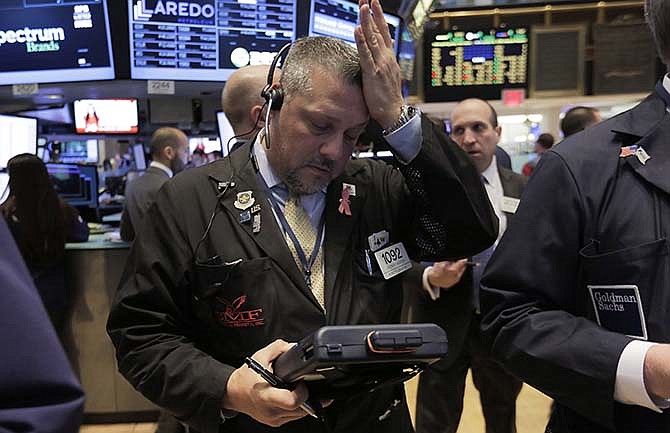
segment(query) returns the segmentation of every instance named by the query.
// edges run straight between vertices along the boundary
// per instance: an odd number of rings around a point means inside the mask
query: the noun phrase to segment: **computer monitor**
[[[230,139],[235,136],[233,128],[223,111],[217,111],[217,120],[218,134],[222,149],[223,156],[227,156],[229,148],[232,148],[236,141]]]
[[[214,151],[222,151],[222,147],[220,139],[217,137],[213,138],[207,137],[190,137],[189,140],[189,153],[191,154],[198,148],[202,149],[206,155]]]
[[[131,78],[138,79],[212,81],[225,81],[237,69],[247,65],[270,64],[275,54],[286,44],[295,39],[297,0],[227,0],[188,2],[167,2],[159,0],[127,0],[129,6],[130,70]]]
[[[85,140],[70,140],[61,142],[60,149],[60,162],[67,163],[77,163],[84,164],[89,163],[98,164],[98,139],[87,139]]]
[[[139,131],[138,118],[137,100],[133,98],[118,98],[116,99],[82,99],[74,101],[74,107],[75,127],[77,134],[135,134]]]
[[[0,85],[113,79],[115,75],[106,0],[66,1],[14,1],[0,1]]]
[[[37,148],[37,120],[33,118],[23,117],[8,115],[0,115],[0,169],[6,168],[9,159],[16,155],[24,153],[36,154]]]
[[[518,88],[527,90],[528,84],[529,33],[527,27],[488,30],[428,31],[424,34],[425,75],[424,80],[424,98],[426,102],[435,102],[458,101],[471,97],[486,99],[500,99],[502,90]]]
[[[146,157],[144,150],[144,146],[143,143],[136,143],[132,145],[132,149],[135,165],[136,170],[144,170],[147,168]]]
[[[309,36],[327,36],[337,38],[345,41],[355,46],[354,30],[359,21],[359,7],[358,3],[345,0],[310,0]],[[400,17],[384,12],[384,16],[388,25],[391,36],[395,41],[399,41],[400,31]],[[398,42],[395,46],[396,55],[398,52]]]
[[[96,166],[92,165],[85,165],[58,163],[46,163],[47,170],[50,175],[57,193],[66,201],[73,206],[92,208],[97,208],[98,204],[98,179]]]

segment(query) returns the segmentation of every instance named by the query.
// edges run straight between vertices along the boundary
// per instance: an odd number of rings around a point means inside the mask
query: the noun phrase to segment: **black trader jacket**
[[[544,155],[524,192],[524,196],[516,215],[490,261],[482,282],[483,329],[492,339],[494,353],[513,374],[556,399],[558,405],[551,418],[548,432],[670,432],[669,413],[659,414],[643,407],[619,404],[613,398],[619,356],[640,323],[636,302],[625,304],[626,314],[611,310],[607,324],[599,326],[596,319],[596,308],[604,318],[613,304],[592,299],[590,290],[615,290],[612,286],[638,286],[649,341],[668,343],[670,339],[670,268],[667,234],[670,229],[670,117],[659,94],[652,94],[637,107],[570,137]],[[635,155],[620,157],[622,147],[641,146],[652,157],[644,165]],[[619,333],[607,328],[619,327]]]
[[[310,416],[275,429],[263,425],[242,413],[220,425],[219,414],[229,376],[247,357],[276,339],[295,341],[321,326],[331,324],[399,323],[402,298],[402,275],[385,282],[376,264],[371,276],[366,268],[365,253],[370,235],[387,229],[391,244],[402,240],[412,257],[432,259],[456,258],[478,252],[494,242],[498,224],[475,168],[465,153],[436,126],[425,118],[421,121],[424,143],[418,156],[404,170],[411,182],[406,183],[401,172],[384,163],[370,160],[350,160],[341,176],[330,183],[326,196],[324,253],[325,267],[325,315],[294,262],[250,158],[252,144],[247,144],[224,160],[183,172],[165,184],[139,230],[108,321],[108,331],[116,347],[119,370],[145,396],[199,432],[319,432],[327,430]],[[391,386],[372,393],[335,402],[326,409],[336,432],[410,432],[411,426],[401,386]],[[195,283],[205,274],[196,272],[192,261],[216,203],[220,184],[231,179],[236,183],[223,194],[211,231],[196,254],[201,262],[216,256],[225,262],[241,261],[232,267],[228,277],[209,287]],[[256,204],[260,204],[261,232],[253,233],[253,223],[240,222],[241,210],[235,207],[237,193],[251,191]],[[344,182],[356,186],[355,196],[350,197],[351,217],[337,212]]]
[[[447,334],[449,350],[446,358],[430,366],[431,369],[443,370],[449,368],[460,355],[474,314],[474,302],[473,298],[474,290],[480,289],[473,287],[472,269],[468,267],[459,282],[447,290],[443,290],[437,300],[432,300],[422,285],[422,276],[427,264],[417,264],[406,273],[405,281],[406,293],[406,303],[409,302],[408,309],[408,323],[435,323],[441,326]],[[498,169],[504,196],[520,199],[528,178],[498,165]],[[514,218],[514,213],[505,212],[508,226]],[[442,414],[435,414],[438,418]]]

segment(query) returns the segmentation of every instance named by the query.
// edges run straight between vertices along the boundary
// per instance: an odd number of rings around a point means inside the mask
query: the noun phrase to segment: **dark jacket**
[[[440,363],[440,368],[448,368],[461,352],[474,312],[473,305],[473,289],[472,272],[470,268],[466,269],[460,281],[455,285],[447,290],[443,290],[437,300],[433,301],[422,287],[422,276],[427,264],[417,264],[405,275],[405,285],[409,298],[408,319],[409,323],[436,323],[445,329],[448,338],[449,350],[446,359]],[[504,197],[520,198],[528,179],[525,177],[498,165],[498,171],[503,189]],[[513,213],[505,212],[508,225],[514,217]]]
[[[2,284],[2,301],[0,305],[0,346],[3,350],[0,366],[0,432],[39,433],[77,433],[82,419],[84,395],[72,371],[58,339],[51,325],[20,254],[4,221],[0,217],[0,280]]]
[[[313,295],[293,259],[250,160],[251,143],[232,153],[231,158],[181,173],[163,187],[149,213],[150,224],[145,224],[132,248],[128,264],[108,321],[108,331],[117,349],[119,368],[124,376],[149,399],[166,408],[197,431],[208,433],[219,432],[219,412],[230,373],[243,364],[243,359],[278,338],[294,342],[325,324],[399,323],[402,298],[401,276],[385,281],[376,265],[369,275],[364,257],[370,235],[387,229],[391,244],[403,240],[409,254],[419,257],[459,257],[487,247],[494,241],[498,226],[475,168],[466,156],[437,126],[423,119],[424,148],[407,170],[412,181],[410,188],[399,171],[382,162],[367,160],[349,161],[342,176],[330,183],[326,196],[324,253],[326,315]],[[412,431],[401,385],[333,403],[326,411],[335,423],[334,432],[403,432]],[[322,432],[325,428],[310,416],[275,429],[260,424],[241,413],[223,424],[223,432]],[[261,219],[261,232],[253,233],[253,224],[241,221],[241,210],[235,207],[238,193],[251,191]],[[194,255],[201,261],[230,263],[241,260],[214,277],[212,285],[200,283],[209,273],[193,265]],[[231,179],[230,166],[235,168],[234,187],[222,195],[211,231],[196,254],[196,245],[203,235],[223,183]],[[338,212],[344,182],[357,186],[355,196],[350,197],[351,217]],[[377,419],[391,407],[395,407],[383,422]],[[423,173],[430,173],[430,178],[422,179]],[[396,397],[402,404],[392,406]]]
[[[162,185],[169,180],[168,174],[160,168],[149,166],[142,176],[136,178],[127,184],[125,191],[125,201],[120,224],[120,234],[122,239],[128,242],[132,242],[136,235],[136,229],[148,211]]]
[[[483,328],[492,340],[494,353],[512,373],[555,399],[558,404],[549,424],[551,432],[670,432],[670,417],[642,407],[618,404],[613,398],[617,366],[621,351],[632,339],[625,334],[637,335],[640,324],[637,301],[625,304],[606,301],[601,305],[595,294],[622,289],[613,286],[628,286],[623,293],[631,295],[633,285],[638,288],[649,342],[670,342],[670,264],[666,234],[670,229],[670,146],[670,117],[660,96],[653,94],[635,108],[568,138],[544,155],[526,189],[516,216],[492,257],[482,282]],[[635,155],[620,157],[623,148],[632,145],[641,146],[652,157],[644,165]],[[596,311],[601,319],[602,327],[597,324]],[[625,314],[616,310],[625,307]]]

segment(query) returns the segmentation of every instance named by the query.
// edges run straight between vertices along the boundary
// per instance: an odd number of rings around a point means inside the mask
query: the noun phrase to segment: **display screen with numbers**
[[[237,69],[247,65],[270,64],[274,56],[282,46],[294,40],[296,32],[296,0],[192,0],[185,2],[158,0],[129,0],[129,14],[131,77],[136,79],[225,81]]]
[[[355,46],[354,30],[359,21],[359,3],[345,0],[311,0],[309,24],[309,36],[326,36],[341,39]],[[395,47],[397,55],[400,32],[400,18],[395,15],[384,13],[392,39],[396,41]]]
[[[0,85],[28,83],[39,83],[113,79],[115,75],[112,54],[107,6],[105,0],[1,0],[0,5],[0,74]]]
[[[424,36],[425,73],[424,80],[424,96],[426,102],[458,101],[470,97],[486,99],[500,99],[502,90],[510,88],[528,88],[529,33],[527,28],[510,28],[481,31],[441,31],[427,32]]]
[[[83,99],[74,101],[75,131],[80,134],[134,134],[138,132],[138,117],[137,100],[132,98],[126,99]]]

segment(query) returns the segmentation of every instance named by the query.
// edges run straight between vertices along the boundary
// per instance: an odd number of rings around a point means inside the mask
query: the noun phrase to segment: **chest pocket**
[[[586,315],[596,322],[600,318],[601,326],[613,331],[640,337],[637,329],[646,327],[647,339],[657,342],[670,342],[670,331],[667,324],[670,319],[670,290],[668,276],[668,241],[663,238],[654,241],[617,250],[602,252],[598,250],[598,241],[592,241],[579,251],[582,265],[582,279],[588,299],[582,300]],[[631,296],[637,298],[634,287],[639,294],[640,308]]]

